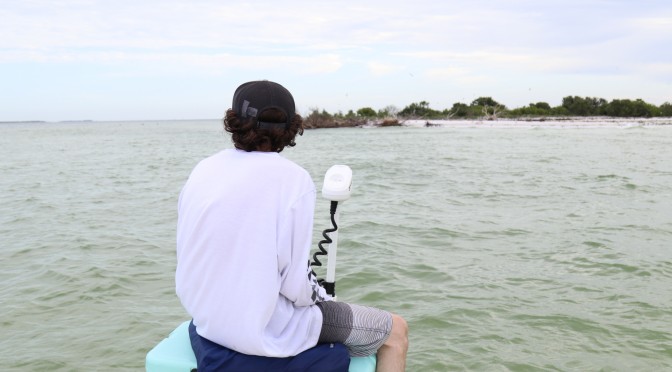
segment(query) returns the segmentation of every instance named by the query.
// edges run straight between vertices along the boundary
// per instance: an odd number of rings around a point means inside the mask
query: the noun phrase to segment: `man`
[[[295,146],[295,136],[303,133],[303,120],[295,111],[294,99],[289,91],[277,83],[266,81],[253,81],[242,85],[234,92],[232,108],[227,111],[224,121],[225,130],[231,134],[235,149],[227,149],[201,161],[193,170],[180,195],[178,207],[176,292],[187,312],[193,317],[192,340],[199,362],[212,359],[212,349],[198,350],[204,345],[250,356],[271,357],[253,359],[262,363],[293,360],[317,345],[344,344],[351,356],[377,355],[379,371],[404,371],[407,348],[407,325],[403,318],[378,309],[333,301],[319,285],[308,264],[312,240],[313,217],[316,193],[313,181],[304,169],[278,154],[287,146]],[[198,354],[210,354],[209,359]]]

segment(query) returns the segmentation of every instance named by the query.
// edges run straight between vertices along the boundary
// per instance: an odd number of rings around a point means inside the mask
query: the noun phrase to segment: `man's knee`
[[[400,349],[406,350],[408,347],[408,325],[405,319],[398,315],[392,313],[392,330],[388,341],[390,345]]]

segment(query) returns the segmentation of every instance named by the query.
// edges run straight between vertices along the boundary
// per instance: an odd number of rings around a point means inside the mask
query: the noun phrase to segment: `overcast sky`
[[[639,99],[658,105],[672,100],[672,1],[588,0],[413,0],[266,1],[82,0],[0,0],[0,121],[43,120],[130,120],[219,118],[230,105],[232,93],[239,84],[251,80],[266,79],[279,82],[293,92],[299,113],[306,114],[313,108],[347,112],[368,106],[377,110],[392,104],[400,109],[413,102],[426,101],[435,109],[450,108],[454,102],[468,103],[480,96],[489,96],[512,109],[542,100],[556,107],[566,95]]]

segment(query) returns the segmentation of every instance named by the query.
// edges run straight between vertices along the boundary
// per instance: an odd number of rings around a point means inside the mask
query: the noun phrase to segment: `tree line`
[[[307,127],[329,127],[352,126],[371,120],[378,120],[380,125],[397,125],[400,119],[483,119],[492,120],[500,118],[584,116],[631,117],[647,118],[654,117],[672,117],[672,103],[666,102],[659,106],[641,100],[619,99],[608,101],[602,98],[573,96],[563,97],[561,105],[553,107],[546,102],[531,103],[527,106],[511,109],[498,102],[491,97],[480,97],[474,100],[469,104],[458,102],[453,104],[451,108],[442,110],[430,109],[428,101],[423,101],[412,103],[400,110],[394,106],[388,106],[377,111],[370,107],[364,107],[355,111],[350,110],[346,113],[339,112],[335,114],[330,114],[324,110],[312,109],[306,120]]]

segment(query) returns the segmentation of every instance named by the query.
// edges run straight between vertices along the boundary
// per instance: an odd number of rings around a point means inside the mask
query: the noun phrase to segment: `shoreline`
[[[526,117],[524,118],[501,118],[490,120],[484,118],[476,119],[400,119],[396,118],[376,119],[362,119],[335,120],[324,122],[316,122],[304,121],[304,129],[363,128],[403,127],[414,128],[429,128],[433,127],[444,128],[577,128],[647,127],[652,126],[672,126],[672,117],[637,118],[591,117]],[[43,125],[66,124],[92,124],[96,125],[113,124],[158,124],[162,122],[201,122],[214,121],[221,122],[221,119],[155,119],[151,120],[104,120],[100,121],[92,120],[68,120],[51,122],[47,121],[0,121],[0,125]]]
[[[458,119],[440,120],[406,120],[401,123],[402,126],[411,127],[449,127],[453,128],[466,127],[520,128],[601,128],[624,127],[665,126],[672,126],[672,118],[668,117],[662,118],[624,118],[602,117],[540,117],[538,118],[511,118],[491,120],[462,120]]]
[[[410,119],[391,118],[377,119],[354,118],[342,120],[335,120],[331,118],[324,120],[308,120],[304,122],[305,129],[349,128],[347,127],[369,128],[392,127],[411,127],[415,128],[430,127],[440,127],[459,128],[466,127],[519,128],[583,128],[663,126],[672,125],[672,117],[656,117],[648,118],[632,117],[626,118],[597,116],[591,117],[564,116],[560,117],[528,117],[487,119],[488,118],[468,119],[456,119],[452,118],[440,119],[424,119],[420,118]]]

